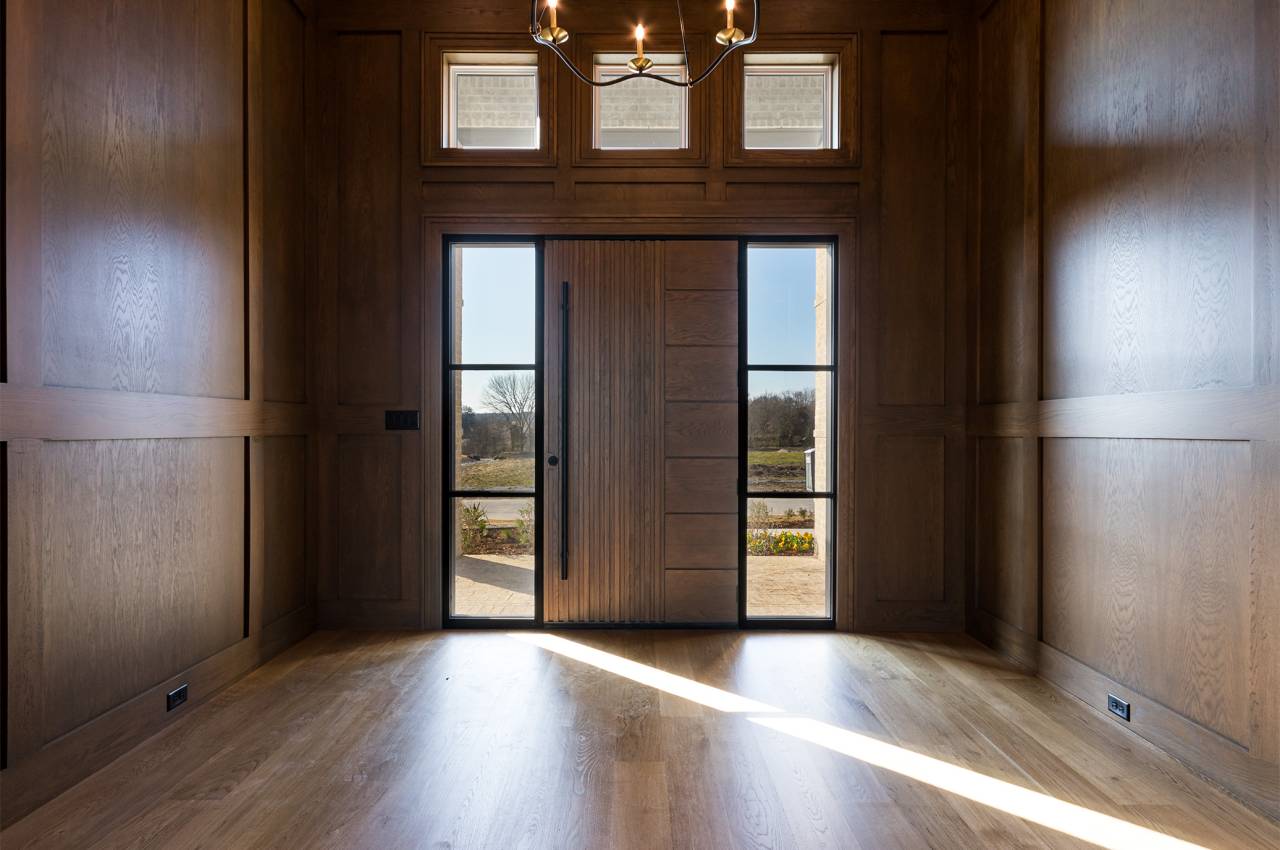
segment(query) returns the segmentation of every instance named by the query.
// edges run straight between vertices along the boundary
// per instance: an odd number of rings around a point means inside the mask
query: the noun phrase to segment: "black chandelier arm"
[[[678,88],[691,88],[703,81],[712,74],[730,53],[754,43],[757,39],[759,28],[759,0],[753,0],[753,24],[751,33],[738,42],[725,46],[703,72],[694,78],[683,81],[641,72],[636,72],[605,81],[597,81],[584,74],[557,43],[539,38],[541,29],[538,11],[539,0],[533,0],[531,8],[531,34],[537,43],[551,49],[569,69],[578,80],[588,85],[598,88],[609,87],[629,80],[642,78],[656,80]],[[687,48],[685,58],[688,63]]]

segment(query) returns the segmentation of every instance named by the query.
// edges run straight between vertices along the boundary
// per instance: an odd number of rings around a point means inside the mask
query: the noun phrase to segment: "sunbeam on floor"
[[[1102,847],[1129,850],[1141,847],[1150,850],[1208,850],[1201,846],[1039,792],[811,718],[787,713],[782,709],[552,634],[516,632],[512,638],[721,712],[748,715],[749,722],[867,763]]]

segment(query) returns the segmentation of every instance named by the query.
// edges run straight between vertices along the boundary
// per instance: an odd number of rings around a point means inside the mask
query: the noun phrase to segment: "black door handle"
[[[567,580],[568,576],[569,546],[568,542],[569,520],[569,488],[570,484],[568,460],[569,450],[570,381],[569,377],[570,363],[570,284],[565,280],[562,285],[561,311],[562,323],[561,346],[561,415],[560,420],[561,442],[561,451],[565,461],[562,467],[561,478],[560,555],[560,580]],[[547,462],[554,467],[559,460],[553,456]]]

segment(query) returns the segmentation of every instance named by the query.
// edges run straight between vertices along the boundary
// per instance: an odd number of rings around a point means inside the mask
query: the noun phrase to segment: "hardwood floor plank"
[[[1,834],[4,848],[52,847],[585,848],[866,848],[1009,848],[1047,850],[1087,846],[1081,840],[894,770],[756,721],[765,717],[818,721],[836,732],[848,731],[1206,847],[1280,847],[1280,826],[1249,810],[1145,741],[1124,733],[1088,706],[1015,668],[966,637],[604,630],[566,632],[554,639],[605,652],[571,657],[504,632],[316,633]],[[690,688],[695,682],[750,701],[737,711]]]

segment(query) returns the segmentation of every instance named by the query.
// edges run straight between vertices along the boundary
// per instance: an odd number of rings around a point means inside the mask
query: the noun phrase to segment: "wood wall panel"
[[[263,52],[261,94],[263,128],[262,307],[264,331],[264,385],[262,397],[270,401],[302,402],[306,400],[305,360],[307,256],[305,239],[307,214],[306,151],[300,144],[305,138],[306,116],[305,79],[306,43],[306,20],[292,0],[264,0],[262,7],[262,42],[271,47]]]
[[[397,33],[342,33],[336,38],[335,55],[336,90],[334,94],[337,159],[337,328],[338,402],[346,404],[396,405],[401,397],[401,245],[401,36]]]
[[[1246,0],[1184,0],[1132,3],[1117,11],[1100,0],[1048,3],[1045,22],[1044,303],[1044,394],[1051,398],[1249,385],[1253,380],[1254,192],[1263,136],[1258,132],[1256,59],[1255,10],[1266,6]]]
[[[664,248],[664,282],[667,290],[730,290],[736,293],[738,289],[738,241],[690,240],[669,242]]]
[[[338,437],[336,450],[337,472],[336,484],[338,516],[338,598],[345,600],[397,600],[401,598],[401,476],[405,473],[401,440],[397,435],[343,434]]]
[[[1039,184],[1039,0],[997,0],[978,21],[979,81],[979,279],[980,332],[974,344],[977,350],[977,395],[980,403],[1009,402],[1039,398],[1039,317],[1038,246]]]
[[[6,260],[0,430],[5,458],[5,764],[0,776],[0,825],[8,824],[186,713],[312,628],[300,506],[307,468],[293,453],[282,467],[276,437],[293,447],[313,425],[311,410],[295,401],[304,370],[300,259],[305,257],[306,61],[310,3],[281,0],[129,0],[105,5],[74,0],[12,0],[6,4]],[[183,683],[191,686],[188,704],[166,713],[163,694]],[[288,593],[275,592],[272,581],[288,576]]]
[[[665,465],[666,509],[668,513],[736,513],[738,508],[737,490],[738,472],[738,463],[736,459],[702,458],[668,458]]]
[[[895,33],[882,36],[881,116],[883,145],[880,263],[884,285],[880,290],[881,317],[878,325],[879,401],[883,404],[941,404],[945,401],[947,276],[948,66],[948,36],[944,33]]]
[[[238,398],[245,394],[245,201],[243,4],[237,0],[170,2],[134,0],[116,6],[87,0],[60,0],[32,5],[23,12],[40,21],[36,72],[42,125],[37,136],[22,140],[40,149],[40,204],[38,279],[16,284],[41,288],[19,297],[42,300],[43,346],[26,354],[42,353],[42,381],[45,385]]]
[[[1280,207],[1280,5],[1273,0],[1154,3],[1057,0],[1041,3],[995,0],[979,17],[981,151],[976,373],[968,422],[975,478],[972,630],[1102,712],[1109,692],[1133,703],[1131,728],[1274,816],[1280,812],[1280,709],[1258,693],[1275,691],[1278,650],[1268,637],[1280,607],[1276,586],[1279,471],[1274,461],[1280,417],[1276,391],[1276,209]],[[1030,104],[1021,95],[1039,77]],[[1032,251],[1043,231],[1043,257]]]
[[[546,247],[546,279],[570,282],[570,412],[567,453],[560,445],[564,427],[560,414],[561,315],[554,296],[545,312],[547,348],[544,405],[548,451],[565,456],[562,465],[545,468],[544,507],[544,619],[548,622],[654,622],[662,619],[663,412],[662,393],[662,242],[581,241],[553,242]],[[560,579],[560,534],[569,534],[568,579]],[[566,474],[569,481],[569,515],[561,519],[561,488]]]
[[[1034,635],[1039,628],[1036,620],[1038,566],[1035,561],[1027,559],[1026,476],[1030,440],[1022,438],[978,438],[976,448],[975,494],[973,520],[976,538],[974,604],[978,609],[1021,631]]]
[[[310,576],[306,560],[307,464],[307,439],[304,435],[262,438],[261,444],[264,461],[263,489],[265,542],[264,573],[263,624],[270,624],[306,605],[310,597]]]
[[[876,443],[877,498],[875,508],[877,553],[876,568],[876,590],[878,600],[938,602],[945,599],[944,515],[943,498],[945,475],[945,441],[944,437],[895,435],[880,437]]]
[[[1044,449],[1044,641],[1050,645],[1240,744],[1249,741],[1250,563],[1250,447],[1244,442],[1135,440],[1047,440]]]
[[[240,438],[193,440],[149,440],[45,443],[42,454],[41,596],[42,602],[42,744],[62,735],[160,681],[239,641],[245,633],[245,441]]]

